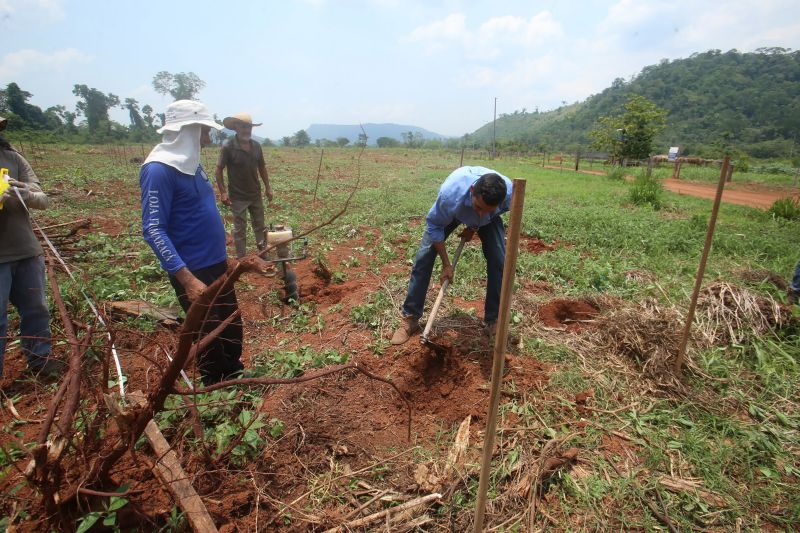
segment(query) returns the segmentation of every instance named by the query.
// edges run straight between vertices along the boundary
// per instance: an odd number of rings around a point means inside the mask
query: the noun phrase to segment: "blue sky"
[[[800,2],[796,0],[728,1],[650,0],[587,1],[330,0],[236,1],[0,0],[0,86],[13,81],[34,95],[30,101],[43,108],[58,104],[74,107],[73,85],[78,83],[150,104],[160,113],[171,100],[154,92],[150,82],[157,71],[194,72],[207,83],[199,97],[220,117],[246,110],[264,124],[255,134],[276,139],[317,123],[393,122],[418,126],[446,135],[463,135],[491,121],[495,96],[499,114],[525,108],[546,110],[584,99],[606,88],[615,77],[628,78],[664,58],[675,59],[711,49],[750,51],[769,45],[800,49]],[[115,109],[113,118],[127,124],[127,112]]]

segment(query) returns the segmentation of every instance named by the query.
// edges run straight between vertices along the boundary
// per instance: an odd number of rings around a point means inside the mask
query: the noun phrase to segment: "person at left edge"
[[[37,176],[23,156],[16,152],[5,138],[0,137],[0,167],[9,170],[7,186],[0,196],[0,307],[0,376],[2,378],[8,326],[8,303],[17,308],[20,320],[21,351],[27,358],[29,371],[44,377],[60,375],[65,369],[64,363],[51,355],[52,342],[49,324],[50,318],[45,291],[45,265],[42,248],[33,230],[29,209],[45,209],[48,205],[48,198],[41,188]],[[8,120],[0,116],[0,130],[5,129]]]
[[[200,163],[201,146],[211,144],[210,131],[222,129],[202,102],[178,99],[166,108],[164,126],[157,131],[164,138],[149,154],[140,170],[143,236],[154,252],[166,272],[182,307],[185,311],[205,288],[225,273],[227,268],[226,234],[216,203],[213,187]],[[204,384],[209,385],[238,375],[244,369],[241,361],[243,329],[241,317],[237,316],[197,358],[197,366]],[[211,331],[239,308],[235,292],[231,286],[230,291],[217,297],[204,327],[205,332]]]

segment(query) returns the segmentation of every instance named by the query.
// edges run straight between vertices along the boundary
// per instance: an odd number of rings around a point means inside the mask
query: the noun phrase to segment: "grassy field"
[[[551,249],[542,253],[523,252],[519,257],[511,326],[516,357],[540,362],[548,378],[535,386],[519,384],[513,370],[506,378],[490,496],[489,526],[498,531],[664,530],[670,525],[678,531],[794,530],[800,522],[800,346],[795,309],[773,313],[786,298],[779,278],[789,278],[798,259],[797,240],[800,222],[776,219],[756,209],[727,205],[721,207],[703,287],[722,286],[721,292],[710,291],[698,315],[688,368],[682,381],[652,374],[630,345],[630,337],[653,352],[673,350],[690,300],[712,202],[663,192],[663,209],[636,206],[629,201],[630,184],[603,177],[541,168],[541,161],[518,159],[479,160],[467,154],[463,163],[488,166],[512,178],[527,179],[523,231],[526,240],[546,243]],[[325,149],[318,181],[319,149],[266,149],[265,154],[276,197],[267,221],[305,229],[337,212],[358,180],[358,189],[346,214],[311,236],[312,257],[320,259],[333,250],[350,250],[330,266],[334,283],[380,284],[345,316],[370,342],[349,354],[325,349],[323,319],[331,322],[338,309],[305,304],[280,317],[246,317],[249,329],[279,323],[294,332],[276,343],[264,338],[251,362],[269,374],[293,375],[348,359],[371,361],[398,357],[385,340],[398,321],[396,303],[401,301],[426,214],[444,177],[459,163],[460,154],[417,150]],[[161,305],[176,305],[172,289],[140,235],[137,164],[120,162],[98,147],[53,147],[33,162],[54,205],[37,220],[44,226],[92,217],[93,230],[66,246],[65,254],[80,270],[78,286],[65,280],[62,287],[72,310],[83,317],[87,311],[76,289],[84,286],[99,300],[141,299]],[[422,530],[461,530],[469,524],[478,481],[473,455],[461,478],[430,513],[432,519]],[[476,314],[453,301],[479,302],[482,309],[484,262],[478,246],[469,246],[459,266],[445,318]],[[435,434],[415,435],[417,446],[401,463],[391,462],[371,479],[404,479],[401,474],[447,453],[459,425],[445,424]],[[599,312],[594,323],[577,332],[543,326],[537,311],[555,299],[590,302]],[[327,489],[321,491],[319,471],[297,481],[313,495],[297,504],[306,513],[349,503],[332,495],[331,471],[344,472],[345,457],[331,460]],[[525,475],[534,476],[539,461],[574,447],[578,460],[543,477],[532,493],[518,490]],[[283,433],[279,414],[254,429],[257,446],[267,446]],[[287,505],[275,527],[301,531],[315,523]],[[245,447],[228,468],[242,468],[255,453]],[[245,394],[240,400],[255,412],[261,404],[261,394]],[[741,181],[774,184],[773,177],[741,174]],[[382,458],[403,448],[399,443],[370,451]],[[143,319],[127,325],[149,333],[157,327]],[[221,412],[203,413],[205,423],[219,424]],[[203,157],[207,169],[213,168],[216,153],[210,149]],[[4,470],[21,457],[21,452],[3,457]],[[181,418],[161,417],[165,433]],[[756,302],[757,313],[736,306],[739,301]],[[35,513],[35,499],[18,504]],[[1,506],[9,524],[11,499]],[[420,403],[415,416],[425,417],[425,403]],[[713,296],[724,292],[729,298],[714,302]],[[244,282],[240,295],[254,289]],[[208,402],[225,402],[218,394]]]

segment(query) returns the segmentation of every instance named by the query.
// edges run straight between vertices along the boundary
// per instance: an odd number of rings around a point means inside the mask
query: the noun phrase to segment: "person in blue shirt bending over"
[[[452,283],[453,271],[445,245],[446,238],[462,223],[466,226],[460,236],[467,241],[471,240],[476,232],[481,240],[483,254],[487,263],[487,285],[484,312],[484,330],[488,336],[494,335],[499,309],[500,293],[505,255],[505,230],[501,215],[509,210],[512,192],[512,183],[510,179],[488,168],[467,166],[458,168],[447,177],[440,189],[436,200],[427,215],[425,231],[412,268],[407,295],[402,308],[402,322],[390,341],[394,345],[404,344],[420,328],[419,324],[434,264],[438,255],[442,262],[441,283],[448,278]]]
[[[223,126],[217,124],[204,104],[189,100],[177,100],[167,107],[163,127],[157,131],[164,136],[161,142],[151,151],[140,170],[143,235],[167,273],[181,305],[186,311],[207,287],[227,271],[226,232],[216,204],[214,191],[208,176],[200,165],[200,146],[211,144],[210,129],[222,130]],[[198,357],[197,364],[203,383],[209,385],[237,375],[244,369],[241,361],[243,328],[241,316],[237,316]],[[219,295],[212,306],[204,326],[205,333],[211,331],[239,308],[235,292],[232,287],[229,292]]]

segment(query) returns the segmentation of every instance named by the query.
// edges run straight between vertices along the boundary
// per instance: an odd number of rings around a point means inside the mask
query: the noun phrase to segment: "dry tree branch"
[[[48,454],[48,438],[60,406],[63,406],[58,425],[60,443],[50,449],[59,452],[54,456],[59,459],[65,448],[65,444],[71,438],[70,431],[80,400],[81,360],[91,342],[92,329],[88,328],[82,343],[78,340],[61,294],[54,270],[52,256],[46,251],[47,274],[53,299],[59,314],[70,348],[69,364],[67,372],[50,404],[47,414],[38,434],[37,443],[31,453],[33,460],[28,469],[28,479],[40,488],[47,510],[53,512],[57,511],[57,504],[54,497],[58,487],[48,482],[48,473],[57,470],[53,468],[47,469]]]

